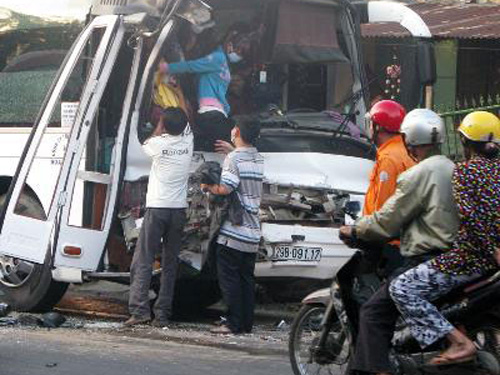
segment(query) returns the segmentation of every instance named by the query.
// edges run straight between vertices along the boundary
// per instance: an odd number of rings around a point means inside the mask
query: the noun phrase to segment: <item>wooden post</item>
[[[433,86],[431,85],[427,85],[425,88],[425,107],[428,109],[432,109],[433,107]]]

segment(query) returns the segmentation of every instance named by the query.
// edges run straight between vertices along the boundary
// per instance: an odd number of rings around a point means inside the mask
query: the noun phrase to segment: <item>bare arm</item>
[[[228,195],[237,188],[240,182],[237,167],[231,157],[228,155],[224,161],[223,169],[221,175],[220,184],[209,185],[205,184],[201,184],[200,188],[204,191],[208,191],[213,194],[218,195]]]
[[[142,146],[144,152],[150,157],[154,157],[162,153],[162,142],[160,137],[164,132],[163,124],[160,120],[156,127],[149,137],[145,140]]]
[[[227,195],[231,193],[230,189],[226,186],[221,184],[213,185],[201,184],[201,188],[203,191],[207,191],[215,195]]]
[[[160,136],[164,133],[164,129],[163,122],[161,121],[159,121],[156,127],[150,137],[153,137]]]
[[[227,154],[231,152],[235,149],[233,145],[230,143],[226,141],[220,140],[216,140],[215,143],[215,151],[219,153],[227,155]]]

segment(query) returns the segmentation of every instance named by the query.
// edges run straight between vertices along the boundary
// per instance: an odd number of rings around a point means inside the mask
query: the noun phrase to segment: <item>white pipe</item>
[[[370,1],[368,4],[368,15],[369,23],[388,22],[393,22],[398,23],[410,32],[414,37],[427,38],[431,38],[432,36],[429,28],[418,14],[403,4],[389,1]]]

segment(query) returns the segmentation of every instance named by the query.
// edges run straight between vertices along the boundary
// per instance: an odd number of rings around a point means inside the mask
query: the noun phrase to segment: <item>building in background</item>
[[[409,7],[418,13],[430,28],[435,44],[437,71],[437,81],[434,87],[434,104],[436,108],[453,108],[458,102],[458,106],[479,104],[500,95],[500,21],[500,3],[487,3],[441,2],[412,3]],[[372,92],[390,95],[395,92],[397,99],[401,99],[410,108],[415,105],[412,87],[402,82],[407,72],[419,68],[413,64],[413,52],[415,45],[406,31],[397,24],[370,24],[362,26],[363,44],[365,55],[365,62],[374,81],[371,87]],[[388,72],[393,65],[400,68],[401,81],[396,83],[388,77]]]

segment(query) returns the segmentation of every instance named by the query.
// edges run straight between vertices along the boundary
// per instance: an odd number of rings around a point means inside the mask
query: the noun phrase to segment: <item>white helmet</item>
[[[440,116],[431,110],[427,109],[414,109],[406,115],[402,123],[400,132],[405,135],[405,143],[410,146],[441,144],[445,142],[445,132],[446,132],[443,120]]]

